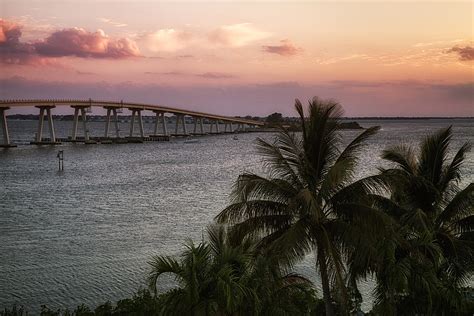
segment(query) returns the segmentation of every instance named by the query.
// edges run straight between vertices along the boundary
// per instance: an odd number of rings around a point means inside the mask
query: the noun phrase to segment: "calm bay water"
[[[255,154],[254,143],[256,137],[272,138],[271,134],[239,134],[237,141],[229,135],[199,137],[199,143],[186,143],[181,139],[173,139],[169,142],[155,142],[140,144],[98,145],[68,144],[55,147],[40,147],[25,145],[9,150],[0,150],[0,308],[17,303],[37,312],[42,303],[54,308],[75,306],[83,302],[91,307],[109,300],[115,301],[131,295],[140,287],[144,287],[148,269],[147,262],[154,254],[177,254],[187,237],[199,242],[205,228],[229,201],[228,195],[237,176],[244,171],[262,171],[259,157]],[[383,148],[402,142],[415,144],[428,133],[449,125],[454,127],[453,148],[459,148],[463,142],[474,139],[474,119],[434,120],[361,120],[361,126],[381,125],[383,129],[370,142],[361,157],[359,177],[373,174],[381,164],[379,154]],[[12,140],[23,145],[32,139],[37,127],[37,121],[9,121]],[[464,167],[463,187],[474,180],[474,152],[470,151]],[[70,133],[72,122],[56,122],[57,135],[64,138]],[[312,277],[314,259],[309,258],[298,267],[298,271]],[[65,151],[65,172],[58,172],[56,155],[59,148]],[[370,306],[371,281],[361,284],[365,299],[365,310]],[[104,123],[94,122],[90,124],[91,135],[102,136]],[[344,138],[348,139],[356,135],[358,131],[344,131]],[[153,125],[144,124],[148,134],[152,132]]]

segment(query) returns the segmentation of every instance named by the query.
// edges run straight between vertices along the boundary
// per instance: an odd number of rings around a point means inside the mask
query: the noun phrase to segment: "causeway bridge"
[[[16,147],[10,140],[6,114],[9,109],[15,108],[34,107],[39,109],[38,130],[31,144],[40,145],[56,145],[65,142],[82,142],[87,144],[104,143],[115,143],[138,142],[160,140],[169,140],[170,136],[178,137],[182,136],[230,133],[235,133],[248,131],[264,124],[258,121],[187,110],[165,106],[137,103],[91,100],[76,100],[54,99],[48,100],[37,99],[33,100],[0,100],[0,121],[3,133],[3,141],[0,147]],[[67,138],[60,139],[56,137],[52,112],[57,107],[69,107],[75,111],[70,134]],[[102,108],[107,111],[104,127],[104,136],[91,136],[87,127],[87,115],[94,107]],[[127,137],[120,137],[119,121],[118,114],[124,109],[128,109],[131,113],[131,118],[129,124],[130,129]],[[145,135],[142,116],[144,110],[155,114],[154,131],[153,135]],[[176,116],[176,123],[174,133],[168,133],[165,114],[170,114]],[[193,133],[187,131],[185,117],[191,117],[194,123]],[[43,130],[46,115],[49,128],[49,138],[43,137]],[[83,136],[78,135],[79,116],[83,127]],[[209,125],[209,131],[204,131],[203,120],[207,121]],[[224,124],[224,130],[220,130],[219,124]],[[112,128],[114,136],[110,136],[112,122]]]

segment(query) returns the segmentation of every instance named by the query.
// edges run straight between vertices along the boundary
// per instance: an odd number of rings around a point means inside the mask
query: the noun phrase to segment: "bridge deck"
[[[179,115],[185,115],[222,121],[236,123],[263,126],[263,122],[238,118],[207,113],[176,108],[166,106],[137,103],[107,101],[91,100],[77,100],[55,99],[48,100],[42,99],[34,99],[30,100],[0,100],[0,107],[8,107],[12,108],[16,107],[35,106],[77,106],[100,107],[110,107],[132,109],[145,110],[168,113]]]

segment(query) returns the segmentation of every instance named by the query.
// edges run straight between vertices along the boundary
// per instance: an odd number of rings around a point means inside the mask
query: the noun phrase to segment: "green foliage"
[[[253,238],[246,238],[235,241],[230,238],[223,226],[213,226],[208,229],[209,240],[198,245],[188,242],[184,251],[178,260],[174,258],[165,256],[155,256],[150,263],[152,270],[149,277],[150,287],[157,296],[160,314],[165,315],[296,315],[310,314],[312,304],[315,299],[315,294],[310,281],[296,274],[288,273],[270,253],[257,252]],[[161,275],[168,273],[174,276],[177,287],[162,293],[158,293],[157,286]]]
[[[232,234],[238,238],[249,236],[260,237],[259,248],[278,254],[280,263],[291,264],[302,258],[311,251],[315,251],[317,259],[316,265],[322,280],[323,294],[326,305],[326,313],[333,315],[331,287],[337,287],[337,300],[344,309],[350,309],[346,283],[345,261],[368,247],[371,240],[375,238],[377,230],[383,229],[384,217],[382,213],[372,209],[365,198],[370,193],[376,192],[379,186],[383,184],[377,177],[364,179],[353,182],[359,152],[366,140],[377,132],[377,127],[367,129],[358,136],[345,148],[341,151],[340,118],[342,110],[336,101],[315,98],[309,102],[307,116],[300,101],[296,100],[295,106],[300,118],[299,123],[302,127],[302,135],[298,135],[283,129],[272,143],[258,139],[257,148],[264,161],[268,173],[264,176],[249,173],[241,174],[232,193],[233,203],[221,212],[217,217],[218,222],[232,224]]]
[[[473,274],[474,266],[474,187],[472,183],[462,190],[458,185],[461,175],[461,167],[466,155],[470,148],[470,144],[464,144],[449,162],[448,151],[453,132],[450,127],[429,136],[421,142],[419,154],[414,148],[402,145],[385,150],[381,156],[392,163],[393,167],[382,171],[381,175],[389,186],[390,199],[373,195],[373,203],[393,220],[386,237],[377,248],[378,256],[373,270],[376,274],[377,280],[375,311],[385,315],[409,314],[461,314],[466,312],[468,299],[462,292],[462,288]]]
[[[281,113],[274,112],[276,113],[271,114],[267,117],[265,121],[270,125],[275,125],[279,124],[283,122],[283,117]]]
[[[98,306],[92,311],[90,308],[83,304],[77,307],[73,310],[65,309],[55,309],[53,310],[44,305],[41,306],[40,315],[43,316],[127,316],[125,315],[134,316],[138,316],[157,315],[157,302],[148,290],[140,290],[130,298],[117,301],[115,308],[110,301]],[[25,316],[29,315],[23,307],[18,307],[15,305],[11,310],[7,309],[0,311],[0,316]]]
[[[0,316],[28,316],[28,313],[23,306],[18,307],[17,305],[14,305],[11,310],[6,308],[5,308],[2,310],[0,310]]]

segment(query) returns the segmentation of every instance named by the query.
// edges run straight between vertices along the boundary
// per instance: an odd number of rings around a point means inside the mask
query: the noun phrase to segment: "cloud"
[[[250,23],[239,23],[241,24],[226,25],[222,26],[211,32],[208,36],[209,41],[215,44],[233,47],[240,47],[248,45],[252,43],[269,37],[272,34],[267,32],[260,30],[256,28]]]
[[[221,73],[211,72],[205,72],[207,73],[196,74],[196,76],[209,79],[223,79],[234,78],[236,77],[230,74]]]
[[[111,25],[115,27],[126,27],[127,25],[128,24],[118,22],[111,19],[105,18],[98,18],[98,20],[104,23]]]
[[[22,33],[20,25],[14,22],[0,19],[0,62],[4,64],[38,65],[53,64],[54,61],[36,55],[34,46],[27,43],[21,43],[20,40]]]
[[[76,74],[81,75],[96,75],[96,73],[92,72],[82,71],[76,70]]]
[[[288,40],[281,40],[281,45],[269,46],[262,46],[262,50],[268,53],[279,54],[277,55],[286,56],[293,56],[299,54],[302,50],[303,49],[297,47],[292,43]]]
[[[21,42],[22,33],[21,26],[17,23],[0,19],[0,62],[4,64],[37,65],[57,65],[58,63],[56,58],[70,56],[86,58],[106,58],[117,59],[140,56],[140,52],[135,42],[126,38],[110,38],[101,30],[94,32],[89,32],[80,28],[73,28],[56,31],[52,33],[44,39],[31,42]]]
[[[352,54],[352,55],[337,57],[330,58],[326,59],[318,59],[315,61],[319,64],[324,65],[329,65],[337,63],[344,62],[361,59],[366,60],[371,59],[371,57],[365,54]]]
[[[174,52],[186,48],[193,39],[193,35],[190,33],[185,31],[172,29],[160,29],[158,31],[144,35],[143,38],[148,49],[154,52]]]
[[[89,32],[81,28],[71,28],[54,32],[44,40],[33,44],[38,54],[42,56],[55,57],[73,56],[85,58],[109,58],[116,59],[140,56],[140,52],[135,42],[126,38],[113,39],[108,37],[101,29],[94,32]]]
[[[149,75],[153,75],[174,76],[183,76],[187,77],[192,76],[204,78],[209,79],[228,79],[237,77],[231,74],[214,72],[212,72],[198,73],[198,74],[179,71],[159,72],[153,72],[147,71],[149,72],[145,72],[145,74]]]
[[[21,36],[21,30],[19,25],[13,22],[8,21],[1,19],[0,20],[0,43],[14,43],[14,42],[18,43]]]
[[[259,40],[264,39],[272,34],[259,30],[250,23],[239,23],[241,24],[224,25],[208,32],[203,32],[174,29],[173,28],[165,29],[161,29],[154,32],[145,33],[140,37],[140,41],[152,52],[166,52],[170,53],[184,50],[190,48],[205,49],[212,49],[217,46],[234,47],[242,47],[253,43]],[[190,58],[194,56],[186,52],[175,58]]]
[[[474,47],[468,46],[463,47],[455,46],[448,50],[447,53],[457,53],[459,57],[459,60],[464,61],[470,61],[474,60]]]
[[[421,48],[425,47],[434,46],[445,45],[451,43],[451,44],[456,43],[462,42],[465,40],[461,39],[454,39],[456,40],[444,41],[425,42],[420,42],[413,45],[413,47],[421,47]]]
[[[145,74],[152,75],[156,75],[173,76],[188,76],[191,74],[187,73],[178,71],[160,72],[154,72],[148,71],[150,72],[145,72]]]

